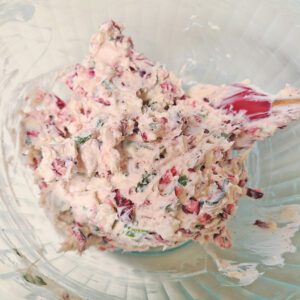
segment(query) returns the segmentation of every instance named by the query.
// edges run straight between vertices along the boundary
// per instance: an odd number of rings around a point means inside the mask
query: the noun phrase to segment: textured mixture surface
[[[182,89],[179,80],[164,68],[134,50],[132,40],[122,34],[122,26],[111,21],[101,26],[100,31],[92,36],[88,55],[84,61],[65,71],[57,77],[69,88],[69,96],[62,99],[50,91],[36,90],[26,99],[29,109],[23,113],[22,129],[23,133],[23,153],[28,165],[32,167],[41,192],[41,203],[57,229],[65,238],[63,250],[76,249],[81,252],[92,245],[102,250],[119,247],[128,250],[145,250],[150,247],[171,246],[190,239],[202,242],[212,242],[222,247],[231,247],[231,241],[225,224],[236,209],[238,199],[244,195],[260,199],[263,195],[259,190],[247,188],[247,176],[244,163],[254,142],[272,135],[276,129],[286,126],[291,120],[300,117],[299,108],[272,108],[269,96],[244,83],[219,86],[198,84],[187,94]],[[282,95],[298,94],[297,90],[287,86]]]

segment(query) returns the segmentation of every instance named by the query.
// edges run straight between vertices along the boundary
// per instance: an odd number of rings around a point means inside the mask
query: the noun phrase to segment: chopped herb
[[[37,275],[37,276],[32,275],[28,273],[27,273],[23,275],[23,277],[27,282],[41,286],[43,285],[47,285],[47,284],[43,279],[43,278]]]
[[[31,139],[28,137],[26,137],[25,142],[26,145],[31,145],[32,143]]]
[[[41,286],[42,285],[47,285],[47,284],[43,279],[43,278],[39,276],[35,276],[35,282],[36,284]]]
[[[112,229],[114,229],[118,222],[118,220],[114,220],[114,223],[112,225]],[[126,223],[126,225],[127,225],[127,224]]]
[[[113,89],[113,84],[108,80],[106,79],[101,82],[101,83],[106,89],[111,90]]]
[[[150,123],[149,126],[151,130],[154,130],[158,128],[158,124],[154,122],[152,123]]]
[[[75,141],[76,143],[81,145],[87,142],[92,136],[91,133],[90,135],[83,137],[77,136],[79,137],[75,137]]]
[[[130,231],[127,231],[126,235],[129,237],[135,237],[135,233],[134,232],[129,230]]]
[[[130,226],[128,230],[126,233],[127,236],[130,237],[135,237],[137,233],[138,234],[143,234],[148,233],[148,231],[143,229],[134,228],[130,228]]]
[[[230,135],[230,134],[225,133],[221,133],[221,137],[223,137],[227,139]]]
[[[139,182],[138,182],[137,186],[135,190],[137,191],[135,192],[143,192],[146,186],[150,183],[154,176],[155,178],[156,174],[155,172],[149,173],[146,171],[145,174],[142,175],[142,180]]]
[[[195,228],[199,229],[203,229],[205,226],[202,224],[196,224]]]
[[[165,208],[166,213],[167,212],[169,212],[173,211],[172,204],[168,204]]]
[[[199,114],[201,117],[206,118],[208,115],[208,113],[204,112],[203,112]]]
[[[101,230],[100,229],[99,227],[94,225],[93,228],[93,230],[97,232]]]
[[[183,186],[186,186],[188,181],[188,179],[186,175],[183,175],[178,178],[178,183]]]
[[[97,128],[101,128],[104,124],[104,121],[101,119],[99,119],[96,125]]]
[[[180,205],[181,205],[179,201],[176,201],[176,202],[168,204],[165,208],[165,210],[167,213],[172,211],[176,211]]]

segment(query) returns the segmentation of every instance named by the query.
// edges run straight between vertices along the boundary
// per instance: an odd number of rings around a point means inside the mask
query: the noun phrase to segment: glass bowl
[[[262,200],[241,199],[237,214],[230,222],[234,246],[228,250],[217,249],[211,245],[203,246],[192,242],[164,251],[157,249],[143,253],[116,251],[103,253],[92,248],[81,255],[74,252],[58,253],[61,241],[38,204],[38,189],[33,183],[32,174],[22,165],[19,152],[18,137],[19,112],[28,86],[51,84],[50,78],[55,71],[81,60],[87,51],[89,38],[102,22],[113,19],[126,25],[126,33],[132,36],[137,49],[153,59],[161,62],[183,79],[185,89],[199,81],[214,84],[237,82],[248,78],[256,85],[269,92],[277,92],[287,83],[300,87],[300,53],[298,47],[300,36],[300,2],[296,0],[251,1],[241,0],[206,1],[202,0],[104,0],[74,1],[62,0],[9,0],[0,2],[0,68],[1,106],[0,197],[0,285],[1,299],[127,299],[131,300],[238,299],[300,299],[300,236],[297,232],[300,226],[300,161],[300,122],[295,122],[269,139],[256,145],[249,159],[250,186],[263,188],[265,196]],[[263,230],[252,225],[256,219],[268,219],[276,224],[272,230]]]

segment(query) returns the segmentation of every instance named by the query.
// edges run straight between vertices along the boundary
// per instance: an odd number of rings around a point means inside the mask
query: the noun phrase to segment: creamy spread
[[[22,129],[24,146],[23,153],[29,166],[34,170],[36,181],[40,188],[42,205],[58,231],[65,237],[64,250],[76,249],[81,252],[92,245],[102,250],[117,248],[128,250],[146,250],[150,247],[171,246],[189,240],[214,243],[222,247],[231,247],[231,241],[226,226],[227,221],[235,212],[239,198],[244,195],[256,198],[264,196],[260,190],[247,188],[247,174],[245,168],[245,161],[254,142],[272,135],[276,129],[286,126],[288,122],[299,117],[299,108],[272,109],[268,96],[246,83],[218,86],[198,84],[187,93],[181,88],[180,80],[159,64],[153,62],[135,50],[131,39],[123,35],[122,26],[112,20],[101,26],[100,30],[92,36],[88,55],[82,62],[62,72],[57,78],[68,87],[69,96],[62,98],[52,92],[39,89],[28,95],[29,110],[23,113]],[[237,97],[256,99],[252,105],[260,105],[263,111],[259,112],[241,108],[234,110],[231,103],[238,103]],[[289,87],[281,93],[295,94],[299,92]]]

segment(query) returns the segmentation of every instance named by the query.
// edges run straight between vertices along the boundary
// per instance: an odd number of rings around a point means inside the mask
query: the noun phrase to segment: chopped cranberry
[[[268,229],[270,226],[271,225],[266,222],[259,220],[257,220],[252,224],[261,228]]]
[[[176,93],[176,89],[177,90],[174,84],[170,82],[166,81],[162,83],[161,82],[160,86],[163,92],[163,93],[170,92],[172,93]]]
[[[185,94],[183,95],[178,99],[181,100],[186,100],[187,98],[187,96]]]
[[[164,238],[160,235],[156,233],[154,233],[154,235],[155,239],[161,243],[165,244],[168,242],[164,239],[162,239]]]
[[[104,105],[105,106],[109,106],[112,104],[107,100],[104,99],[100,97],[96,99],[95,100],[95,101]]]
[[[41,190],[47,188],[48,186],[43,180],[39,182],[38,185]]]
[[[204,131],[205,134],[208,134],[210,131],[209,130],[205,128]]]
[[[204,96],[203,101],[208,103],[209,101],[209,100],[206,96],[205,98]]]
[[[188,168],[188,172],[194,173],[195,172],[196,172],[195,168]]]
[[[38,131],[32,130],[28,130],[27,132],[26,130],[26,135],[29,137],[34,137],[34,138],[38,137],[39,133]]]
[[[182,209],[184,213],[189,214],[194,214],[198,215],[200,211],[200,202],[195,199],[196,198],[192,198],[194,197],[190,198],[187,204],[183,205],[182,204]]]
[[[238,184],[240,187],[244,187],[246,184],[247,183],[247,179],[241,179]]]
[[[151,204],[151,201],[147,199],[145,199],[143,203],[144,206],[147,206]]]
[[[36,157],[33,157],[32,161],[32,165],[31,166],[34,170],[37,169],[39,163]]]
[[[73,226],[72,228],[72,232],[75,237],[78,241],[85,241],[86,239],[85,235],[82,232],[78,227],[79,226]]]
[[[254,136],[259,129],[256,127],[252,127],[254,128],[249,128],[247,131],[250,135]]]
[[[183,190],[181,187],[177,186],[175,188],[175,195],[178,197],[182,194]]]
[[[118,30],[119,31],[121,31],[121,27],[117,22],[113,21],[110,22],[112,22],[112,26]]]
[[[128,126],[128,122],[125,118],[124,120],[121,120],[119,127],[120,130],[122,134],[122,136],[126,136]]]
[[[121,221],[126,222],[131,222],[134,218],[134,204],[131,200],[121,196],[119,189],[115,190],[115,201],[118,208],[118,216]]]
[[[88,75],[91,79],[92,78],[95,76],[95,70],[91,68],[88,70]]]
[[[259,190],[258,189],[254,189],[248,188],[247,191],[247,196],[252,197],[250,198],[258,199],[262,198],[264,194]]]
[[[114,198],[116,202],[117,205],[120,206],[118,204],[122,201],[122,197],[119,189],[117,189],[113,192],[115,192],[115,197]]]
[[[65,161],[63,160],[58,158],[54,160],[51,165],[52,166],[52,170],[57,174],[55,175],[61,176],[65,175],[67,168],[66,170]]]
[[[162,124],[166,124],[168,121],[169,120],[165,117],[162,117],[160,120],[160,121]]]
[[[67,77],[65,82],[67,86],[68,86],[70,90],[73,90],[74,86],[74,79],[77,75],[77,72],[74,72],[74,73]]]
[[[159,183],[160,184],[169,184],[172,180],[172,174],[170,170],[167,170],[165,174],[160,178]]]
[[[139,73],[140,77],[144,77],[144,76],[146,73],[146,71],[144,70],[143,70],[139,71]]]
[[[56,96],[55,95],[56,100],[56,104],[59,109],[63,109],[66,105],[64,101],[60,98]]]
[[[66,137],[66,133],[60,129],[56,126],[55,127],[55,128],[57,132],[58,135],[62,137]]]
[[[250,87],[243,84],[233,84],[232,87],[237,87],[241,89],[240,91],[224,99],[223,98],[223,103],[221,107],[234,112],[244,111],[250,120],[260,119],[268,117],[270,112],[271,106],[271,101],[269,100],[267,95],[256,91]]]
[[[211,222],[213,219],[213,218],[210,214],[204,213],[204,214],[200,216],[198,220],[199,220],[199,223],[205,225],[211,223]]]
[[[144,142],[145,140],[145,143],[148,139],[147,135],[144,131],[143,133],[142,131],[141,136]]]
[[[222,234],[215,234],[214,236],[214,240],[215,244],[222,248],[230,248],[232,245],[231,241],[225,236],[220,235]]]
[[[129,67],[130,71],[135,72],[136,70],[134,67],[130,66]]]
[[[177,175],[177,171],[175,166],[173,166],[170,171],[171,171],[172,175],[175,176]]]
[[[235,204],[231,203],[229,205],[228,203],[224,209],[223,207],[223,211],[228,214],[231,215],[233,214],[235,208]]]
[[[82,86],[77,86],[76,89],[76,91],[75,91],[79,96],[84,97],[87,95],[87,90],[86,92]]]

